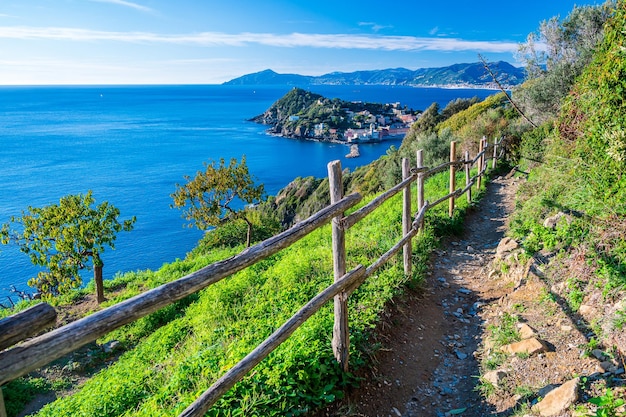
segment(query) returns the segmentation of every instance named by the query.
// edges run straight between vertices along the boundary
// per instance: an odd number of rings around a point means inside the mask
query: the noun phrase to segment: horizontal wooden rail
[[[458,197],[463,194],[461,193],[462,189],[457,189],[457,190],[442,197],[430,204],[429,208],[431,208],[436,206],[454,197],[454,198]]]
[[[345,230],[350,228],[359,221],[361,220],[376,209],[386,201],[401,191],[415,181],[420,172],[416,172],[392,188],[375,198],[369,203],[341,220],[341,227]]]
[[[328,222],[335,216],[356,205],[362,198],[356,193],[345,197],[285,231],[245,250],[233,257],[210,265],[184,277],[158,287],[30,340],[9,350],[0,353],[0,386],[12,380],[44,365],[104,335],[113,330],[147,315],[219,281],[285,248]]]
[[[464,163],[463,159],[458,161],[444,163],[425,172],[425,177],[427,178],[440,172],[442,172],[448,169],[452,166],[459,167],[463,165]]]
[[[332,284],[312,299],[277,330],[220,378],[178,416],[183,417],[199,417],[204,415],[215,402],[247,374],[251,370],[290,336],[299,327],[325,304],[338,294],[355,285],[360,285],[365,278],[366,269],[359,265],[353,270],[344,275],[341,279]]]
[[[47,327],[51,326],[56,322],[57,314],[54,308],[46,303],[41,303],[10,316],[3,318],[0,322],[0,350],[3,350],[36,334]]]

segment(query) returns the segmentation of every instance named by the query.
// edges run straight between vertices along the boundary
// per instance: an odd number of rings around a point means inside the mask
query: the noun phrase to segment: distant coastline
[[[497,83],[508,89],[524,82],[526,74],[524,68],[516,67],[507,62],[501,61],[489,64],[491,72],[487,70],[482,62],[457,64],[439,68],[422,68],[415,70],[403,68],[357,71],[349,73],[335,72],[317,76],[311,76],[296,74],[281,74],[269,69],[241,76],[224,83],[224,85],[286,85],[304,87],[309,87],[322,85],[347,86],[398,86],[440,88],[449,89],[498,89]],[[492,73],[497,73],[497,82],[492,77]]]

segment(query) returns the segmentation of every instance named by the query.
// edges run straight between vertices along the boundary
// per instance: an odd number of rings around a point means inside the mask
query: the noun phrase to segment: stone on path
[[[547,351],[547,347],[544,342],[534,337],[529,339],[528,339],[506,345],[501,347],[502,351],[509,354],[526,354],[531,355],[541,353]]]
[[[496,258],[501,258],[504,256],[503,255],[516,249],[519,247],[519,244],[514,240],[509,237],[504,237],[500,242],[497,247],[496,252]]]
[[[529,339],[537,336],[537,334],[535,330],[527,324],[523,323],[518,325],[518,327],[519,333],[522,339]]]
[[[532,407],[532,411],[546,417],[558,415],[562,413],[578,400],[578,392],[579,378],[574,379],[569,381],[551,391],[538,403]]]
[[[501,370],[496,370],[488,372],[487,373],[483,375],[483,379],[489,382],[494,386],[498,386],[503,379],[507,376],[507,373]]]

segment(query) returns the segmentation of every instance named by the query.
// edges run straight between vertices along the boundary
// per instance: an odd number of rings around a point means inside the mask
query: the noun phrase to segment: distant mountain
[[[259,72],[242,76],[224,83],[226,85],[292,85],[296,86],[317,85],[393,85],[451,87],[480,87],[487,88],[494,87],[495,84],[481,62],[459,64],[438,68],[425,68],[414,70],[403,68],[363,71],[358,71],[349,73],[335,72],[319,76],[307,76],[295,74],[279,74],[269,69]],[[524,68],[515,67],[504,61],[490,64],[491,69],[498,77],[498,81],[506,87],[514,86],[523,83],[525,76]]]

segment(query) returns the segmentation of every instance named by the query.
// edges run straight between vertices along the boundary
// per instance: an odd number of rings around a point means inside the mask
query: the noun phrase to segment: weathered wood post
[[[484,155],[481,155],[478,159],[477,161],[478,173],[476,184],[477,191],[480,192],[481,182],[481,181],[482,159]],[[479,156],[483,151],[484,142],[482,138],[479,143]]]
[[[456,186],[455,177],[456,169],[454,165],[450,165],[450,177],[449,188],[450,186],[449,192],[452,193],[455,191]],[[453,163],[456,161],[456,142],[452,141],[450,144],[450,162]],[[452,195],[449,200],[449,217],[453,217],[455,205],[455,199]]]
[[[411,209],[411,185],[409,184],[403,189],[403,209],[402,226],[403,238],[409,233],[412,226]],[[412,243],[410,238],[404,246],[403,250],[404,272],[406,276],[411,277],[412,262],[411,260],[412,254]],[[404,180],[410,176],[410,162],[408,158],[402,158],[402,176]]]
[[[424,185],[425,175],[423,172],[419,172],[417,180],[417,211],[419,212],[425,204],[424,189]],[[416,168],[419,169],[424,168],[423,161],[423,150],[418,150],[416,153]],[[421,221],[419,225],[420,228],[423,228],[423,221]]]
[[[466,162],[464,167],[465,171],[465,183],[467,190],[467,202],[471,204],[472,196],[471,189],[470,185],[471,181],[470,160],[469,151],[465,151],[464,158]]]
[[[344,372],[348,372],[349,358],[349,338],[348,323],[347,294],[345,291],[334,297],[334,321],[332,345],[335,358],[340,364]],[[332,219],[332,240],[334,275],[334,280],[338,281],[346,272],[345,232],[340,225],[340,221],[345,214],[341,213]],[[330,190],[331,204],[335,203],[343,198],[343,184],[341,168],[341,162],[337,160],[328,163],[328,170]]]
[[[481,173],[485,173],[487,165],[487,160],[488,142],[485,136],[484,135],[482,139],[483,143],[483,150],[485,150],[485,152],[482,157],[481,160],[482,165],[481,166]]]
[[[2,391],[0,388],[0,417],[7,417],[7,414]]]
[[[492,169],[494,169],[496,168],[497,156],[497,151],[498,143],[497,139],[498,138],[494,139],[494,143],[492,165]]]

